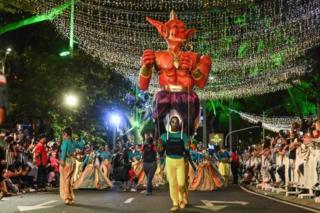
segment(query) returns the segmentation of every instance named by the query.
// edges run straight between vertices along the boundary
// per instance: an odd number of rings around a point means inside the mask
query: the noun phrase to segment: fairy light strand
[[[155,29],[146,22],[145,17],[147,16],[164,21],[168,20],[168,14],[171,9],[176,9],[179,16],[187,24],[188,28],[195,28],[199,30],[195,37],[188,43],[187,48],[202,54],[209,54],[214,61],[206,89],[197,91],[200,97],[205,99],[228,98],[239,98],[254,95],[259,95],[284,89],[291,87],[293,81],[297,82],[300,77],[306,73],[306,66],[302,58],[307,50],[319,44],[320,40],[320,2],[316,0],[303,1],[299,0],[273,0],[260,2],[252,0],[217,0],[211,1],[183,0],[162,1],[148,0],[142,2],[133,0],[81,0],[76,4],[75,35],[79,48],[97,58],[104,64],[112,67],[118,72],[133,81],[137,81],[139,66],[139,59],[144,49],[165,49],[166,45]],[[66,10],[58,19],[53,21],[59,32],[67,38],[69,34],[69,21],[70,11]],[[35,3],[37,13],[45,12],[64,3],[64,0],[40,0]],[[153,79],[150,90],[155,91],[158,87],[157,80]]]

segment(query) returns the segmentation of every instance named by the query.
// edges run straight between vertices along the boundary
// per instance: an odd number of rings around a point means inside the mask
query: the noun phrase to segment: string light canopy
[[[137,81],[139,66],[139,59],[144,49],[160,50],[166,48],[165,41],[161,38],[153,27],[148,24],[146,20],[147,16],[157,20],[167,21],[170,10],[175,9],[180,19],[184,21],[189,28],[196,28],[198,32],[185,47],[185,50],[191,50],[204,54],[210,55],[214,61],[206,89],[197,91],[201,98],[206,99],[236,98],[267,93],[289,88],[301,76],[305,74],[307,69],[303,57],[307,50],[319,44],[320,38],[320,0],[270,0],[266,1],[252,0],[160,0],[147,0],[143,1],[131,0],[78,0],[75,5],[74,30],[74,35],[79,47],[93,56],[99,58],[102,63],[113,67],[118,72],[133,81]],[[63,14],[53,21],[60,33],[67,37],[69,36],[70,10],[66,10]],[[67,2],[64,0],[40,0],[36,3],[38,13],[44,13]],[[159,87],[155,76],[151,86],[152,91]]]
[[[249,123],[256,124],[261,121],[263,128],[269,130],[273,132],[278,132],[281,130],[290,130],[293,123],[301,123],[301,118],[296,116],[297,117],[284,117],[286,116],[280,117],[264,117],[262,116],[249,113],[242,112],[231,109],[229,110],[240,115],[241,118],[249,122]],[[305,119],[309,119],[310,118],[314,119],[317,117],[305,117]]]

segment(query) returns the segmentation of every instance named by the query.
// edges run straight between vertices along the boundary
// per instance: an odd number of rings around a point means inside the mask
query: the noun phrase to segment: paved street
[[[157,213],[170,212],[171,203],[167,189],[163,188],[155,191],[153,196],[146,196],[138,192],[119,192],[116,190],[105,191],[87,190],[80,190],[76,191],[76,204],[73,206],[65,206],[60,200],[57,191],[42,193],[31,193],[7,198],[0,202],[0,212],[6,213],[21,212],[34,212],[57,213],[75,213],[96,212],[125,213],[123,212],[142,213],[154,212]],[[191,206],[180,212],[197,212],[201,213],[218,212],[257,212],[261,213],[266,212],[279,212],[283,213],[287,212],[294,213],[308,212],[307,210],[291,206],[250,194],[244,191],[237,186],[230,186],[230,188],[221,191],[209,192],[194,192],[190,193]]]

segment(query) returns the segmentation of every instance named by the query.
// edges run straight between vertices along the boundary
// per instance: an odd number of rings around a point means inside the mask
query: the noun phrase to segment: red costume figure
[[[166,40],[168,46],[168,50],[152,51],[154,50],[145,50],[141,58],[141,66],[139,80],[139,85],[141,90],[147,90],[154,70],[158,73],[159,82],[161,89],[154,97],[153,110],[153,117],[158,120],[162,120],[171,109],[176,109],[183,119],[184,129],[189,128],[186,132],[192,135],[194,131],[195,121],[199,114],[200,105],[198,95],[193,91],[193,87],[196,86],[202,89],[206,84],[211,66],[212,62],[210,57],[205,55],[201,56],[195,52],[181,50],[184,43],[197,31],[194,29],[186,29],[185,23],[178,19],[176,13],[172,11],[168,22],[164,23],[147,17],[147,21],[151,24],[156,27],[161,36]]]

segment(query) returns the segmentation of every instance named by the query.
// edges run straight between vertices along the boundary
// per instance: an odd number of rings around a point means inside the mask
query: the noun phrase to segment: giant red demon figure
[[[143,90],[147,90],[154,70],[158,73],[161,90],[157,92],[154,98],[153,109],[153,117],[158,120],[162,120],[171,109],[176,109],[182,117],[184,125],[184,130],[192,136],[196,119],[199,114],[200,103],[197,94],[193,91],[193,87],[196,86],[203,89],[207,81],[212,62],[210,57],[205,55],[201,56],[195,52],[189,51],[182,51],[182,48],[185,43],[196,31],[195,29],[186,29],[185,23],[178,19],[174,11],[172,11],[168,22],[164,23],[147,17],[147,21],[155,27],[163,38],[166,40],[168,46],[167,50],[154,51],[152,50],[145,50],[141,58],[141,66],[139,79],[140,89]],[[188,127],[189,131],[186,131],[186,127]]]

